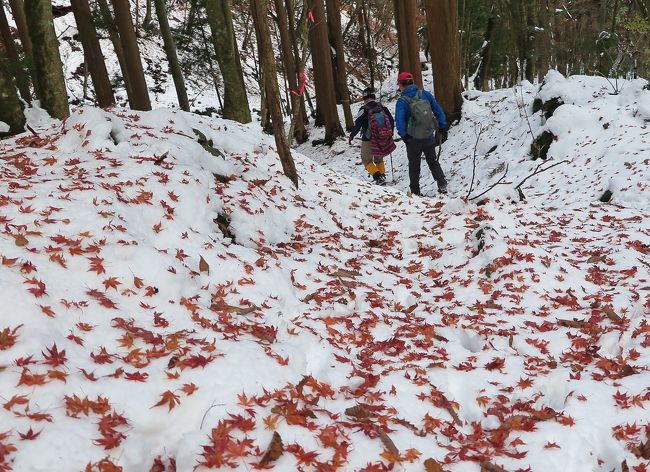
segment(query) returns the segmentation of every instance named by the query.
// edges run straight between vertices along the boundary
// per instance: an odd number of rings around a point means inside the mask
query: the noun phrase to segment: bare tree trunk
[[[460,68],[457,0],[426,0],[427,20],[429,40],[432,47],[430,51],[436,98],[445,112],[450,123],[461,118],[462,98],[462,87],[460,79]]]
[[[92,79],[98,105],[101,107],[107,107],[115,104],[115,101],[104,58],[100,45],[89,5],[87,0],[71,0],[71,4],[77,27],[84,51],[84,60]]]
[[[416,24],[417,12],[417,8],[415,0],[394,0],[395,20],[398,41],[399,63],[399,67],[400,71],[407,71],[412,73],[416,84],[420,87],[422,86],[421,64],[419,54],[419,44],[417,36],[417,28]]]
[[[257,77],[258,86],[260,91],[260,123],[263,133],[271,135],[273,134],[273,127],[270,107],[267,98],[265,76],[265,71],[261,63],[262,58],[257,58],[255,48],[252,51],[252,57],[255,68],[255,73]],[[251,5],[251,18],[253,21],[253,29],[257,46],[258,55],[263,48],[261,44],[261,38],[257,31],[257,27],[254,16],[255,14],[254,5]],[[266,13],[264,18],[267,18]]]
[[[3,1],[0,0],[0,38],[4,44],[4,51],[9,63],[4,65],[9,67],[8,69],[16,79],[16,83],[22,99],[28,103],[31,103],[31,95],[29,87],[29,80],[21,64],[19,55],[16,48],[7,20],[4,9]]]
[[[190,0],[190,7],[186,22],[184,26],[183,31],[185,35],[190,36],[194,26],[197,14],[198,6],[198,0]]]
[[[217,75],[214,66],[214,64],[209,54],[208,53],[207,59],[210,71],[210,73],[217,96],[219,105],[222,110],[223,104],[219,88],[219,84]],[[198,26],[203,40],[203,44],[206,48],[210,46],[210,42],[206,38],[203,26]]]
[[[294,139],[300,144],[305,142],[308,137],[302,115],[302,109],[304,106],[299,90],[296,57],[292,46],[295,40],[293,24],[293,17],[289,17],[288,12],[282,0],[274,0],[278,22],[283,63],[285,67],[291,104],[293,135]]]
[[[8,67],[5,47],[3,37],[0,37],[0,102],[3,106],[0,106],[0,121],[9,125],[9,132],[4,132],[0,131],[0,138],[4,136],[18,133],[24,130],[25,118],[22,105],[19,99],[13,79]]]
[[[224,84],[224,98],[223,117],[244,123],[251,122],[249,105],[241,65],[240,58],[233,27],[231,6],[229,0],[206,0],[206,8],[212,35],[212,39]]]
[[[525,56],[526,62],[525,75],[527,80],[532,83],[534,82],[536,74],[538,45],[537,20],[537,14],[538,2],[528,2],[525,7],[526,21],[526,47]]]
[[[543,29],[539,35],[537,49],[537,62],[536,67],[537,73],[540,78],[544,77],[550,67],[550,46],[551,30],[548,18],[549,14],[547,1],[542,1],[538,11],[538,20],[539,24]]]
[[[480,60],[473,82],[476,89],[484,91],[487,90],[486,84],[487,75],[491,60],[492,45],[494,28],[496,20],[496,15],[491,15],[488,19],[487,25],[484,38],[484,42],[480,52]]]
[[[112,0],[114,9],[116,22],[122,46],[124,51],[129,80],[133,91],[133,100],[130,100],[130,105],[132,109],[146,111],[151,110],[151,105],[144,73],[141,62],[141,58],[130,10],[129,0]]]
[[[12,15],[14,19],[18,33],[21,42],[26,63],[26,68],[33,87],[33,93],[32,97],[38,96],[38,85],[37,81],[31,78],[35,76],[33,60],[33,51],[32,44],[27,25],[26,17],[23,0],[9,0]]]
[[[37,87],[42,108],[55,118],[63,119],[69,115],[68,98],[59,51],[59,44],[54,29],[52,13],[52,6],[49,0],[25,0],[25,11],[29,11],[27,22],[33,49]]]
[[[190,111],[190,108],[183,76],[178,59],[175,43],[172,34],[171,28],[170,28],[164,3],[164,0],[154,0],[156,12],[163,39],[165,52],[169,63],[169,67],[173,78],[180,108],[185,111]]]
[[[23,48],[26,56],[31,57],[32,55],[32,44],[29,35],[23,1],[21,0],[9,0],[12,15],[14,19]]]
[[[408,49],[408,40],[406,39],[405,10],[405,4],[403,0],[394,0],[395,22],[398,44],[398,51],[399,71],[401,72],[410,71],[411,67],[410,61],[410,57]]]
[[[135,0],[135,9],[134,7],[135,13],[134,30],[136,37],[140,37],[140,30],[139,32],[140,24],[140,11],[139,0]],[[132,0],[129,0],[129,5],[131,1]]]
[[[366,57],[368,60],[370,80],[370,87],[375,88],[375,75],[376,77],[375,68],[377,54],[372,43],[372,37],[366,0],[361,0],[361,13],[363,22],[360,24],[360,30],[363,30],[363,38],[364,50]]]
[[[142,23],[142,27],[145,32],[150,32],[152,27],[152,0],[146,0],[146,6],[145,15]]]
[[[314,72],[317,107],[317,115],[320,114],[325,128],[325,143],[332,144],[337,137],[344,135],[339,120],[334,89],[334,78],[325,15],[324,0],[309,0],[309,6],[315,19],[310,31],[310,42]]]
[[[251,5],[256,32],[258,37],[259,55],[262,70],[264,71],[266,95],[272,117],[273,131],[277,149],[285,175],[298,187],[298,178],[296,169],[286,137],[284,130],[279,89],[277,81],[277,74],[273,48],[268,24],[266,0],[251,0]]]
[[[133,89],[129,76],[129,72],[120,36],[108,4],[106,0],[97,0],[97,3],[102,19],[108,30],[108,33],[114,48],[122,74],[128,101],[131,103],[135,100]]]
[[[296,63],[296,72],[301,79],[306,76],[305,69],[309,54],[308,37],[307,10],[304,7],[301,16],[296,24],[295,13],[294,0],[285,0],[289,22],[289,33]],[[299,117],[305,125],[309,123],[306,101],[310,98],[305,83],[305,87],[300,97],[300,113]],[[308,132],[305,127],[304,142],[308,139]]]
[[[336,89],[340,98],[340,101],[343,107],[346,126],[348,131],[355,127],[350,104],[350,95],[347,83],[347,75],[343,41],[341,26],[341,5],[340,0],[326,0],[328,27],[330,40],[332,41],[336,56]]]
[[[400,0],[403,4],[404,13],[405,15],[403,24],[405,29],[404,33],[406,42],[407,53],[409,58],[409,70],[413,75],[415,83],[422,88],[422,67],[420,59],[420,52],[419,43],[417,35],[417,9],[416,0]],[[460,74],[460,68],[457,73]]]

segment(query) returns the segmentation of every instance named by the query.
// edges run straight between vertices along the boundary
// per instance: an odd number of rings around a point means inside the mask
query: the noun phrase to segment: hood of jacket
[[[416,95],[419,89],[417,85],[416,84],[412,84],[405,88],[402,92],[403,97],[404,96],[411,97],[417,96]]]

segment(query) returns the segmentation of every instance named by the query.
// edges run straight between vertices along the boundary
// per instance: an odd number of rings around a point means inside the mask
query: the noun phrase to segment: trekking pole
[[[392,181],[393,185],[395,183],[394,172],[392,156],[392,151],[390,154],[390,158],[391,174]]]

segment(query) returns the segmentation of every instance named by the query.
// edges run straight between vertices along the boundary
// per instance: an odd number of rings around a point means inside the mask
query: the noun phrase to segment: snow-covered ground
[[[0,143],[0,404],[0,471],[198,471],[211,469],[475,471],[486,470],[579,471],[646,470],[650,462],[650,372],[650,136],[647,92],[642,81],[624,83],[620,95],[610,95],[606,80],[550,75],[543,94],[561,95],[565,103],[547,122],[530,110],[535,87],[467,95],[464,117],[443,147],[442,164],[450,179],[450,197],[436,197],[427,171],[422,175],[432,199],[408,197],[403,150],[394,155],[396,186],[382,189],[366,184],[356,150],[342,140],[332,150],[306,145],[294,154],[301,178],[298,191],[282,174],[272,139],[251,126],[161,109],[146,113],[79,108],[66,122],[56,122],[31,109],[29,119],[39,136],[28,133]],[[525,202],[513,188],[540,165],[527,156],[533,135],[550,128],[557,137],[542,168],[566,161],[524,182]],[[466,201],[476,154],[474,197],[507,173],[502,183],[482,198]],[[225,156],[214,156],[198,143],[194,129],[201,131]],[[597,200],[607,188],[614,193],[609,204]]]

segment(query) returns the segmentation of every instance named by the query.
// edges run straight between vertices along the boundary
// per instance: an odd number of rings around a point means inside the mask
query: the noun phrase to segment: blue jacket
[[[406,100],[398,99],[396,106],[395,119],[398,133],[403,139],[407,134],[408,123],[410,116],[410,108]],[[443,111],[431,93],[423,89],[422,97],[430,102],[432,109],[438,120],[440,129],[442,130],[447,129],[448,125],[446,117]],[[418,91],[418,87],[414,84],[404,89],[401,96],[415,97]],[[433,134],[430,138],[425,138],[428,139],[433,138]]]

